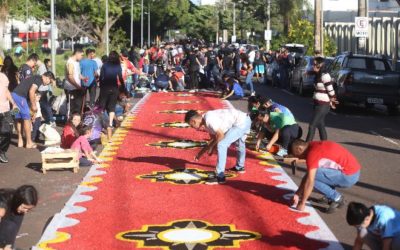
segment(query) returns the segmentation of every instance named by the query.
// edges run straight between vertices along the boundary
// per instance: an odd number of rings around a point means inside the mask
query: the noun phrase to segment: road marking
[[[291,92],[285,89],[282,89],[282,91],[290,95],[294,96],[295,95]]]
[[[370,130],[369,132],[374,135],[375,135],[387,141],[388,142],[397,146],[400,146],[400,144],[393,140],[389,138],[383,136],[376,132],[377,131]]]

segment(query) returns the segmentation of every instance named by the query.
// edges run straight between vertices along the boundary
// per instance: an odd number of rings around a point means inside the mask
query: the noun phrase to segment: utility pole
[[[141,48],[143,48],[143,0],[141,0]]]
[[[26,54],[29,55],[29,25],[28,21],[29,17],[28,0],[26,0],[26,23],[27,27],[25,28],[27,28],[26,33]]]
[[[55,25],[55,5],[54,1],[56,0],[51,0],[51,59],[52,71],[55,76],[56,76],[56,60],[56,47],[55,40],[56,42]]]
[[[223,41],[223,42],[227,42],[228,40],[228,32],[225,26],[222,33]],[[225,16],[225,14],[227,9],[226,6],[226,0],[223,0],[223,4],[222,8],[223,6],[223,12]]]
[[[320,45],[321,49],[320,51],[322,56],[324,56],[324,13],[323,0],[321,0],[321,8],[320,17],[321,21],[320,21],[321,23],[320,28],[321,26],[320,37]]]
[[[367,15],[366,1],[369,1],[367,0],[358,0],[358,16],[361,17],[366,17]],[[357,53],[364,54],[366,53],[366,38],[364,37],[360,37],[358,38],[357,49]]]
[[[148,46],[150,47],[151,39],[151,35],[150,26],[151,28],[150,24],[151,20],[150,17],[151,19],[150,10],[150,1],[148,1]]]
[[[217,21],[216,34],[216,45],[218,45],[219,41],[219,24],[220,22],[218,9],[216,8]]]
[[[321,14],[322,0],[315,0],[314,21],[315,25],[314,26],[314,51],[320,51],[321,53]]]
[[[236,39],[236,4],[237,3],[233,2],[233,35]]]
[[[106,0],[106,53],[108,57],[109,54],[109,9],[108,0]]]
[[[270,10],[271,12],[271,0],[267,0],[267,28],[268,32],[271,30],[270,25],[271,21],[271,17],[270,14],[271,16]],[[266,51],[269,51],[270,49],[270,42],[271,42],[270,40],[266,40]]]
[[[131,13],[130,26],[130,45],[132,48],[133,44],[133,9],[134,3],[133,5],[133,0],[131,0],[131,11],[130,15]]]

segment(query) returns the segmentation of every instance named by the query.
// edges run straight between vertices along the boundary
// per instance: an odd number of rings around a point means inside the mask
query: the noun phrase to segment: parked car
[[[388,112],[392,114],[398,112],[398,106],[400,103],[400,73],[393,70],[389,61],[383,57],[363,55],[358,55],[349,53],[336,57],[329,70],[336,92],[339,101],[342,105],[347,102],[364,104],[368,107],[372,107],[376,104],[386,105],[388,108]]]
[[[305,94],[313,91],[314,89],[315,77],[314,75],[307,74],[307,72],[312,71],[313,67],[314,57],[310,56],[306,56],[301,59],[301,60],[297,67],[294,68],[293,71],[292,77],[290,81],[290,88],[292,91],[296,91],[299,95],[305,95]],[[333,58],[325,58],[325,67],[329,68],[333,60]]]

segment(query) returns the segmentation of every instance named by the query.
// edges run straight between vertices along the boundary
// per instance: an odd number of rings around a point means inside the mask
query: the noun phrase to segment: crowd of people
[[[153,45],[148,48],[138,49],[134,47],[112,52],[107,56],[97,57],[94,48],[84,49],[77,47],[65,64],[65,80],[57,81],[51,70],[51,61],[45,58],[42,63],[36,54],[30,55],[25,63],[18,69],[10,56],[4,58],[0,75],[0,163],[8,163],[6,152],[9,147],[14,124],[18,138],[18,147],[36,148],[42,123],[54,128],[57,114],[64,112],[66,123],[61,133],[61,148],[79,151],[79,165],[87,167],[100,162],[95,153],[96,147],[104,141],[110,141],[114,128],[118,126],[124,115],[131,108],[129,99],[142,90],[162,92],[173,91],[197,92],[201,89],[220,91],[222,100],[238,100],[248,96],[248,114],[235,109],[209,111],[203,114],[193,110],[186,113],[185,120],[194,129],[204,128],[210,133],[211,141],[194,158],[197,162],[206,153],[211,154],[216,150],[218,155],[215,178],[208,180],[208,184],[225,184],[225,169],[228,147],[236,142],[238,151],[236,165],[228,170],[245,174],[246,137],[252,129],[256,134],[255,150],[272,151],[279,144],[279,149],[275,152],[278,157],[293,157],[307,160],[307,172],[293,198],[293,206],[301,211],[305,210],[306,202],[314,189],[323,194],[322,202],[328,204],[327,212],[332,213],[344,205],[344,197],[336,188],[349,188],[359,181],[361,167],[356,158],[342,146],[328,139],[325,127],[325,116],[337,103],[329,74],[324,72],[324,61],[322,57],[315,57],[313,71],[307,73],[315,75],[314,114],[309,126],[306,140],[302,140],[303,131],[290,109],[268,98],[256,94],[253,81],[265,82],[266,63],[277,62],[279,66],[279,78],[272,83],[284,88],[288,86],[289,71],[293,63],[288,51],[266,52],[238,46],[222,44],[218,47],[197,42],[166,43],[159,46]],[[351,202],[348,207],[347,220],[349,224],[360,228],[355,244],[360,249],[362,245],[379,236],[384,246],[399,246],[400,230],[400,213],[394,209],[379,205],[368,208],[363,204]],[[37,205],[37,190],[31,186],[23,186],[15,190],[0,190],[0,249],[11,249],[25,213]],[[59,98],[58,105],[53,105],[52,91],[56,85],[64,90]],[[317,128],[322,141],[313,141]]]

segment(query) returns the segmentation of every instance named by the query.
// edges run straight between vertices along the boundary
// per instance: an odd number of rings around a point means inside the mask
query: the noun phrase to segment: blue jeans
[[[328,198],[329,200],[336,201],[341,197],[341,194],[334,189],[338,187],[341,188],[347,188],[353,186],[359,179],[360,175],[360,171],[352,175],[347,175],[343,174],[340,170],[324,168],[318,168],[316,175],[315,180],[314,188]]]
[[[254,71],[253,69],[250,73],[249,71],[246,77],[246,83],[248,90],[250,90],[252,94],[254,91],[254,89],[252,79],[254,75]]]
[[[227,151],[232,143],[236,142],[237,150],[237,157],[236,168],[243,168],[244,166],[246,153],[245,140],[246,140],[245,135],[250,132],[251,122],[250,117],[247,117],[245,125],[242,127],[233,127],[226,132],[223,139],[217,144],[218,156],[217,164],[216,169],[217,175],[222,178],[224,175],[225,168],[227,156]]]

